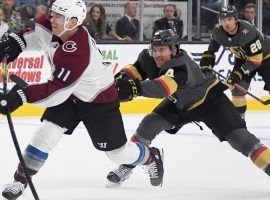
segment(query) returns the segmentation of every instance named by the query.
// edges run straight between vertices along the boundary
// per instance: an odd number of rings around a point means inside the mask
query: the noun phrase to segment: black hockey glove
[[[0,41],[0,61],[2,61],[5,55],[8,55],[7,63],[14,61],[19,55],[26,47],[26,42],[23,37],[20,36],[12,32],[10,33],[6,32],[2,37]]]
[[[19,107],[23,105],[24,102],[27,102],[27,99],[23,88],[17,85],[15,85],[10,91],[8,94],[1,94],[0,92],[0,113],[6,115],[7,115],[8,112],[12,113],[14,111]]]
[[[131,75],[130,76],[127,72],[121,71],[115,75],[116,87],[117,85],[118,92],[118,96],[120,101],[123,102],[131,101],[134,97],[136,97],[140,95],[141,91],[140,81],[137,79],[133,79]]]
[[[242,80],[243,76],[243,73],[239,71],[234,71],[232,72],[231,72],[229,77],[226,82],[228,83],[226,84],[234,85],[232,84],[238,83]]]
[[[211,72],[212,74],[212,70],[210,70],[214,67],[215,63],[215,55],[214,53],[209,51],[205,51],[202,55],[201,61],[200,62],[200,66],[203,73]]]

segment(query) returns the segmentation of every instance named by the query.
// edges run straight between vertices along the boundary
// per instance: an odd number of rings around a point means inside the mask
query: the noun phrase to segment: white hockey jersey
[[[115,100],[117,96],[117,91],[114,85],[114,78],[112,68],[106,65],[102,62],[102,56],[96,45],[95,41],[89,34],[86,28],[80,27],[76,33],[64,43],[61,42],[60,38],[52,35],[50,22],[45,16],[36,23],[35,30],[27,32],[23,34],[27,44],[27,49],[32,50],[44,50],[51,64],[53,70],[52,78],[47,83],[35,85],[29,85],[26,89],[27,102],[42,106],[49,107],[59,105],[69,98],[78,99],[85,102],[95,102],[99,103],[106,102],[110,102]]]

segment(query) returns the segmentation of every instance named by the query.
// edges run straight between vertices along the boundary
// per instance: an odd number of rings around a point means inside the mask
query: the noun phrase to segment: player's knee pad
[[[118,164],[129,164],[133,165],[144,164],[147,160],[149,158],[149,154],[150,154],[149,150],[146,146],[141,143],[137,142],[136,143],[132,142],[127,142],[126,144],[119,148],[111,151],[106,152],[106,156],[107,155],[109,159]]]
[[[43,124],[35,131],[32,139],[30,143],[30,145],[34,146],[36,148],[44,152],[48,152],[52,150],[58,143],[62,137],[63,133],[68,130],[65,128],[63,128],[51,122],[45,120],[41,123]]]
[[[244,155],[246,156],[250,156],[250,152],[252,152],[255,146],[259,143],[260,143],[260,140],[257,138],[246,129],[244,128],[239,128],[241,129],[236,129],[226,136],[226,139],[231,146],[235,149],[240,152]]]
[[[163,117],[156,113],[152,112],[153,113],[149,114],[144,117],[136,131],[136,134],[138,134],[140,138],[138,139],[142,138],[151,142],[156,136],[157,135],[162,131],[171,129],[173,125],[163,118]]]

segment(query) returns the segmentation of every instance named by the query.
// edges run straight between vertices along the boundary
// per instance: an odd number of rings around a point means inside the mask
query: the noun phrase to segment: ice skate
[[[12,183],[5,186],[4,190],[2,192],[2,196],[7,199],[10,200],[15,200],[22,195],[26,187],[26,185],[20,182],[16,182],[16,181]]]
[[[132,173],[134,166],[122,164],[116,169],[108,173],[107,178],[108,181],[106,187],[111,188],[115,187],[119,187],[123,181],[124,182],[127,178],[128,179]]]
[[[146,169],[149,175],[150,179],[150,181],[151,185],[156,186],[162,186],[163,180],[164,170],[163,166],[163,163],[164,153],[162,148],[160,152],[160,150],[154,147],[149,148],[150,151],[152,156],[153,162],[152,162],[148,165],[146,165]]]

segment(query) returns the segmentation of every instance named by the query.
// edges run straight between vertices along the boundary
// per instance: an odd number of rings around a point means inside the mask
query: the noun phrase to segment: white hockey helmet
[[[87,11],[86,6],[83,0],[57,0],[52,4],[51,11],[63,15],[65,18],[65,23],[69,23],[67,22],[72,18],[77,18],[78,21],[76,27],[82,24],[84,19],[85,19]]]

